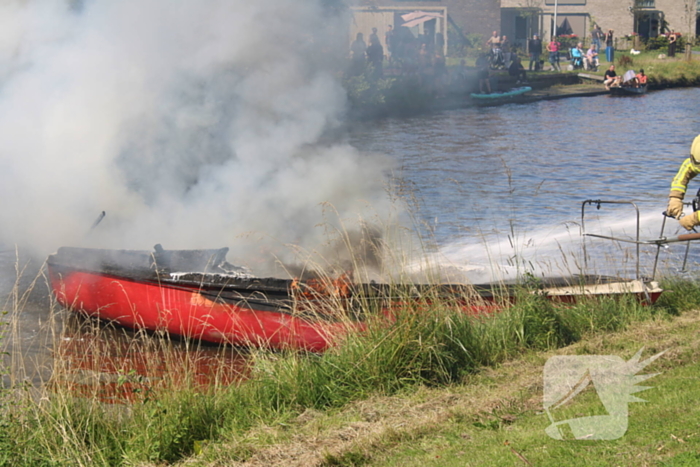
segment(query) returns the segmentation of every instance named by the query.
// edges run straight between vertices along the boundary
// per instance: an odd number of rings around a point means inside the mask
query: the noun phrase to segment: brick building
[[[599,24],[603,30],[614,29],[617,38],[636,33],[643,37],[654,37],[663,32],[665,28],[687,35],[697,35],[697,22],[698,0],[512,0],[501,0],[502,6],[501,24],[503,33],[515,38],[521,44],[535,32],[547,39],[554,33],[555,15],[559,34],[573,33],[581,37],[590,38],[590,32],[594,23]]]
[[[409,28],[414,35],[442,33],[446,41],[472,34],[481,34],[485,41],[490,35],[493,30],[500,30],[501,14],[501,0],[418,0],[414,1],[400,0],[356,0],[350,2],[353,18],[349,33],[353,40],[357,32],[362,32],[366,38],[370,33],[372,27],[376,27],[381,41],[384,47],[384,34],[388,25],[392,25],[394,29],[401,28],[406,22],[401,16],[419,11],[431,13],[435,16],[427,21],[419,22]]]

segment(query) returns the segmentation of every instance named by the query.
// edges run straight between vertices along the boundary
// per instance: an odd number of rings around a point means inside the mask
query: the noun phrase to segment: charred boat
[[[355,284],[346,276],[331,280],[318,279],[304,280],[253,277],[226,261],[227,248],[211,250],[165,250],[156,245],[155,251],[111,250],[63,247],[48,258],[47,264],[51,288],[59,303],[70,309],[129,328],[167,332],[171,335],[217,343],[280,349],[290,348],[320,352],[335,344],[350,331],[365,329],[369,314],[391,320],[393,311],[409,303],[429,303],[446,300],[468,313],[488,313],[503,309],[524,288],[516,282],[476,285],[454,284],[421,284],[395,285],[371,283]],[[607,276],[575,275],[571,277],[541,279],[533,292],[562,302],[574,302],[584,296],[610,296],[632,294],[647,303],[653,303],[662,292],[657,284],[639,280],[625,280]]]

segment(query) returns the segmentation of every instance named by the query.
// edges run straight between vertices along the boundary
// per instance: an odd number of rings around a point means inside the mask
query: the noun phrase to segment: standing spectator
[[[592,44],[596,46],[596,50],[601,50],[601,40],[603,39],[604,35],[604,34],[601,28],[598,24],[595,24],[591,34],[592,38]]]
[[[669,34],[668,39],[668,57],[675,57],[676,48],[677,42],[677,34],[673,31]]]
[[[513,54],[513,58],[512,62],[509,67],[508,70],[509,75],[516,78],[516,84],[520,84],[521,82],[526,83],[526,72],[517,53]]]
[[[435,51],[433,61],[433,71],[435,91],[435,97],[441,98],[446,96],[446,82],[448,73],[446,65],[446,60],[442,52],[442,48]]]
[[[444,49],[445,41],[443,33],[439,32],[438,31],[435,35],[435,48],[442,54],[444,54]]]
[[[499,68],[504,65],[504,61],[503,54],[501,46],[501,37],[499,36],[497,31],[493,31],[492,35],[486,42],[487,47],[490,47],[491,52],[490,59],[492,68]]]
[[[394,34],[393,27],[392,25],[388,25],[387,30],[385,34],[385,39],[386,51],[387,59],[390,60],[392,55],[393,49],[393,38]]]
[[[549,53],[549,61],[552,67],[552,70],[556,70],[561,71],[559,60],[559,52],[561,45],[556,39],[554,36],[548,45],[547,49]]]
[[[372,28],[372,32],[369,36],[368,41],[370,46],[375,38],[377,42],[379,42],[379,38],[377,33],[378,31],[376,27],[374,27]]]
[[[383,73],[383,65],[384,53],[381,44],[377,35],[375,34],[370,35],[370,44],[366,51],[367,59],[372,68],[372,76],[379,79]]]
[[[486,45],[493,51],[495,49],[500,49],[501,47],[501,39],[497,31],[493,31],[492,36],[486,41]]]
[[[363,72],[365,65],[365,56],[367,48],[366,44],[363,39],[363,33],[357,33],[356,39],[351,45],[351,75],[355,76],[360,74]]]
[[[606,57],[608,62],[611,63],[614,61],[614,31],[610,28],[605,35],[606,51]]]
[[[506,68],[510,66],[511,58],[511,45],[509,40],[505,34],[502,38],[501,43],[501,47],[503,54],[504,61],[504,65]]]
[[[541,69],[540,62],[540,57],[542,53],[542,42],[536,33],[529,42],[528,46],[530,62],[529,65],[529,71],[533,71],[533,62],[534,64],[534,71],[538,71]]]
[[[479,80],[479,85],[480,93],[486,93],[490,94],[491,92],[490,82],[489,61],[488,54],[481,54],[477,59],[475,64],[477,68],[477,76]]]
[[[418,62],[422,73],[427,68],[431,66],[431,58],[429,53],[427,49],[427,45],[424,43],[422,43],[418,52]]]
[[[467,76],[466,61],[462,58],[459,65],[450,75],[450,88],[455,92],[463,92],[466,88],[467,80]]]

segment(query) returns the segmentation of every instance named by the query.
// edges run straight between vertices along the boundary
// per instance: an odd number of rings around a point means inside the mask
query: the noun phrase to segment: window
[[[586,5],[586,0],[557,0],[557,2],[556,2],[559,6],[564,5]],[[555,4],[555,0],[545,0],[545,5],[553,5]]]
[[[635,8],[655,8],[655,0],[635,0]]]

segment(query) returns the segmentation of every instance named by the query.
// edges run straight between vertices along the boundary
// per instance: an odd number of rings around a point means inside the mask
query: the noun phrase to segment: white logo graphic
[[[665,352],[661,352],[641,362],[642,347],[628,362],[617,356],[596,355],[584,356],[553,356],[546,362],[544,370],[544,408],[551,422],[545,431],[552,439],[565,439],[566,425],[570,428],[574,438],[580,440],[612,440],[621,438],[628,429],[628,402],[646,402],[631,394],[651,388],[646,386],[636,386],[636,384],[660,374],[634,375],[661,356]],[[556,421],[551,412],[565,404],[587,388],[591,383],[607,414],[582,417]]]

